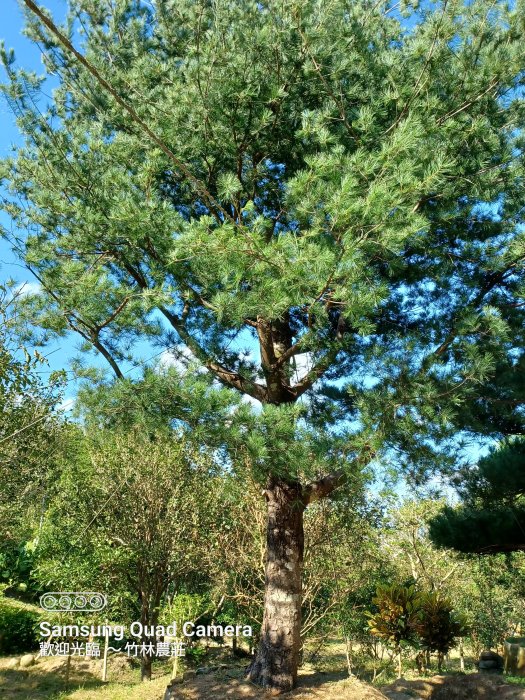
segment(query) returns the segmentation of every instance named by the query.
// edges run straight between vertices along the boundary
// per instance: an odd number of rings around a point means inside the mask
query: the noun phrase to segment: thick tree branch
[[[320,379],[329,368],[335,360],[340,348],[331,348],[312,370],[309,371],[300,381],[290,388],[290,391],[296,400],[298,398],[303,394],[319,379]]]
[[[119,366],[111,354],[103,344],[97,339],[90,339],[90,341],[93,345],[102,355],[110,365],[114,373],[118,379],[123,379],[124,375],[120,369]]]
[[[98,332],[110,324],[120,313],[125,307],[129,301],[131,297],[126,297],[119,305],[110,316],[105,319],[101,324],[96,327]]]
[[[62,313],[69,327],[94,346],[99,353],[104,357],[112,369],[115,375],[118,379],[122,379],[124,376],[119,366],[107,348],[102,343],[99,338],[99,331],[101,327],[93,326],[84,320],[77,314],[66,309]],[[60,297],[47,286],[43,278],[30,266],[26,264],[27,269],[31,272],[38,281],[42,287],[60,307],[62,306]],[[122,303],[113,316],[114,318],[123,307]],[[80,324],[85,330],[84,330],[76,324]]]
[[[273,363],[270,368],[271,370],[275,370],[281,367],[289,360],[296,355],[302,352],[302,347],[301,347],[304,343],[304,336],[298,340],[298,341],[279,356]]]
[[[243,377],[238,373],[229,369],[212,359],[185,327],[184,321],[185,311],[182,318],[163,306],[158,306],[159,310],[198,360],[208,369],[223,383],[264,403],[267,399],[267,391],[265,387]],[[123,265],[127,271],[141,289],[150,289],[147,281],[143,274],[124,260]]]
[[[265,387],[242,376],[239,373],[229,369],[220,363],[212,359],[208,354],[186,329],[181,319],[164,307],[159,307],[160,311],[170,323],[179,336],[191,351],[203,365],[213,373],[221,382],[242,392],[263,403],[267,401],[267,391]]]
[[[184,319],[188,309],[186,308],[181,317],[163,306],[158,306],[159,310],[198,360],[207,368],[216,375],[221,382],[242,392],[262,402],[266,402],[266,388],[243,377],[238,373],[227,368],[212,359],[204,349],[186,329],[184,323]],[[127,271],[141,289],[150,289],[148,282],[142,273],[124,260],[123,265]]]
[[[338,470],[318,480],[307,485],[303,490],[303,501],[306,506],[316,501],[321,500],[329,495],[344,482],[345,476],[345,472],[342,470]]]

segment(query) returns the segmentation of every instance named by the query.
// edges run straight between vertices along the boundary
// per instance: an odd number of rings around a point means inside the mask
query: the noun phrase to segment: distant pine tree
[[[525,491],[525,439],[521,438],[506,443],[481,460],[475,473],[467,478],[461,490],[463,504],[455,508],[448,506],[430,522],[430,536],[437,545],[449,547],[464,552],[489,553],[508,552],[525,550]]]

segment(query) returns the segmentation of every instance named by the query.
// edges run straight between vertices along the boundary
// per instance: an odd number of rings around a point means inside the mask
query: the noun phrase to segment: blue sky
[[[43,72],[40,50],[22,34],[24,21],[22,12],[16,0],[3,0],[0,12],[0,38],[4,41],[6,48],[14,48],[18,64],[38,72]],[[0,238],[0,281],[14,278],[21,283],[28,283],[27,290],[35,282],[34,278],[20,263],[12,252],[9,243]],[[14,145],[21,142],[14,116],[5,100],[0,96],[0,157],[8,156]],[[71,339],[61,343],[57,343],[45,350],[44,354],[49,354],[49,371],[66,367],[68,358],[75,352],[75,341]],[[46,4],[57,19],[63,18],[65,11],[65,3],[60,0],[47,0]],[[11,231],[12,224],[6,213],[0,212],[0,225]],[[68,387],[66,401],[74,395],[72,387]],[[2,71],[1,80],[5,81],[5,75]],[[43,369],[43,374],[48,370]]]
[[[22,34],[23,14],[16,0],[2,0],[0,12],[0,36],[4,41],[7,48],[13,48],[20,64],[39,72],[42,68],[39,49]],[[0,155],[4,156],[8,154],[12,144],[19,141],[17,130],[13,115],[3,100],[0,105]],[[46,0],[45,5],[52,11],[55,18],[60,19],[64,17],[66,4],[63,0]],[[2,74],[2,80],[6,77]]]
[[[40,73],[44,72],[38,47],[23,35],[24,17],[17,0],[0,0],[2,4],[0,11],[0,38],[4,41],[6,48],[14,48],[16,63],[26,69]],[[71,358],[79,355],[78,348],[80,341],[76,335],[71,335],[47,346],[43,352],[47,357],[50,366],[42,370],[43,380],[51,372],[58,369],[68,369]],[[12,252],[8,242],[0,237],[0,283],[13,278],[29,291],[36,281]],[[0,94],[0,158],[8,156],[14,145],[22,143],[16,124],[14,116],[5,100]],[[67,7],[67,0],[46,0],[42,4],[51,11],[54,19],[59,23],[64,19]],[[159,348],[145,341],[137,344],[135,348],[135,356],[144,359],[158,360]],[[65,396],[66,408],[70,408],[78,387],[77,382],[73,380],[68,384]],[[89,363],[107,369],[108,365],[99,355],[90,355]],[[7,215],[0,211],[0,225],[10,231],[14,226]],[[121,368],[131,376],[139,376],[140,370],[121,362]],[[49,80],[44,91],[50,94],[54,86]],[[0,80],[5,80],[6,76],[2,74]]]
[[[44,72],[38,47],[23,35],[24,17],[17,0],[1,0],[0,19],[0,38],[4,41],[6,48],[14,48],[17,63],[25,68],[40,73]],[[48,356],[49,367],[42,369],[42,380],[52,371],[59,369],[67,369],[71,359],[78,354],[79,339],[75,336],[71,335],[66,338],[49,345],[42,353]],[[0,237],[0,283],[13,278],[21,284],[25,284],[28,291],[36,281],[32,275],[28,272],[12,252],[8,242]],[[0,95],[0,158],[8,156],[13,146],[22,142],[16,124],[14,116],[5,100]],[[67,5],[66,0],[45,0],[44,6],[51,11],[56,22],[61,22],[65,16]],[[65,411],[70,409],[77,389],[76,381],[70,381],[65,393],[64,404]],[[150,357],[160,351],[143,342],[136,350],[143,357]],[[0,211],[0,225],[11,231],[13,225],[8,216]],[[91,363],[107,369],[107,363],[101,358],[92,355]],[[54,85],[49,81],[46,85],[46,92],[50,93]],[[6,76],[2,74],[0,80],[4,81]],[[137,371],[127,367],[130,372]]]

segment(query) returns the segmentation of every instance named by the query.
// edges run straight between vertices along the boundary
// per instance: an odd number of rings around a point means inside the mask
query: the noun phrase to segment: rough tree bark
[[[296,683],[300,648],[303,552],[304,548],[303,519],[305,504],[300,483],[274,479],[270,480],[265,492],[268,511],[264,614],[258,651],[248,670],[248,677],[255,683],[271,690],[275,695],[292,690]]]

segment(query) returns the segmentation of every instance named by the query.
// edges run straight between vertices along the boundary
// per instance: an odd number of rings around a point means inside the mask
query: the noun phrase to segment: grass
[[[129,700],[159,700],[163,695],[169,680],[169,674],[162,677],[157,678],[146,684],[135,682],[130,684],[124,683],[108,683],[95,689],[91,688],[81,687],[71,692],[60,692],[50,697],[49,700],[96,700]]]
[[[66,662],[64,658],[41,658],[32,666],[25,669],[18,668],[12,669],[6,668],[9,659],[0,659],[0,700],[95,700],[150,700],[158,700],[162,695],[169,681],[171,669],[167,664],[155,664],[154,669],[154,678],[151,684],[140,684],[140,670],[136,667],[131,667],[122,659],[111,660],[108,671],[109,682],[105,683],[101,681],[101,662],[75,658],[71,660],[69,683],[66,682]]]
[[[525,677],[506,675],[504,679],[508,682],[516,685],[525,686]]]
[[[390,684],[397,679],[397,663],[394,658],[389,661],[389,657],[386,652],[382,659],[378,659],[375,663],[375,675],[374,671],[374,663],[369,654],[355,644],[352,653],[352,673],[361,680],[379,687]],[[319,671],[329,673],[347,669],[346,647],[340,641],[333,639],[328,641],[319,654],[312,659],[310,654],[305,653],[305,659]],[[453,649],[449,658],[443,665],[443,672],[447,674],[456,674],[461,672],[459,654]],[[413,679],[420,677],[414,658],[403,658],[403,674],[406,679]],[[465,673],[473,673],[477,671],[474,656],[467,656],[465,660]],[[433,657],[429,670],[429,675],[437,674],[437,661]]]

